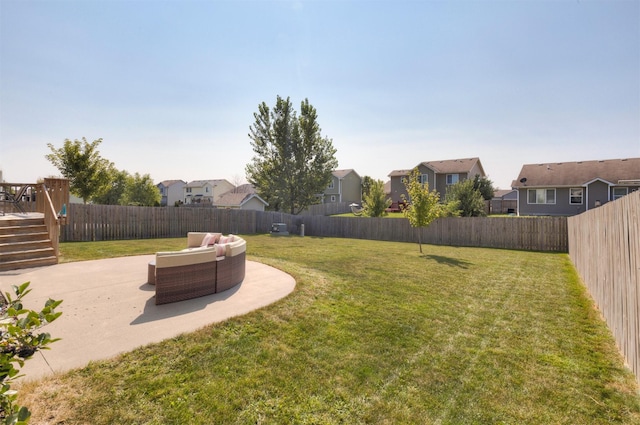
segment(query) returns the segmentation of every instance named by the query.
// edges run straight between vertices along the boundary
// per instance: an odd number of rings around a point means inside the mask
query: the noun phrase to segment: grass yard
[[[567,255],[501,250],[424,245],[422,256],[414,244],[323,238],[245,236],[249,258],[280,268],[294,276],[298,286],[290,296],[264,309],[173,339],[139,349],[109,361],[93,363],[86,368],[22,386],[20,399],[34,411],[33,423],[70,424],[570,424],[640,423],[640,396],[632,374],[625,368],[610,334],[584,290]],[[64,261],[146,253],[184,247],[185,239],[175,239],[61,244]]]

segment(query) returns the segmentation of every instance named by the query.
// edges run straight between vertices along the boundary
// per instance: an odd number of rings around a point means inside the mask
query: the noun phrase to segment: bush
[[[17,392],[11,389],[12,382],[19,377],[19,369],[24,366],[24,362],[33,356],[37,351],[48,348],[49,344],[56,341],[47,333],[34,333],[37,329],[57,319],[62,313],[55,312],[55,308],[60,305],[62,301],[48,300],[42,310],[39,312],[23,308],[22,299],[32,290],[28,289],[30,282],[26,282],[19,286],[13,286],[15,299],[7,292],[4,297],[0,294],[0,353],[0,423],[15,425],[27,424],[31,414],[27,407],[17,405]]]

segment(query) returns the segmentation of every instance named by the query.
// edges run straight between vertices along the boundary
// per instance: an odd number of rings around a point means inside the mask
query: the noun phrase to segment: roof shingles
[[[513,182],[513,188],[526,187],[548,187],[581,186],[598,179],[617,185],[622,180],[640,180],[640,158],[628,158],[626,159],[598,160],[588,161],[554,163],[538,164],[527,164],[523,166],[517,180]]]

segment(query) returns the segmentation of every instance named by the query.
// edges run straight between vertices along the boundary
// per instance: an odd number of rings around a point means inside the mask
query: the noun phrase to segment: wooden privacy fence
[[[446,218],[437,220],[425,229],[413,229],[406,219],[314,216],[295,216],[283,213],[206,208],[156,207],[133,207],[72,204],[67,211],[67,225],[63,227],[62,241],[86,241],[182,237],[189,231],[217,231],[225,233],[252,234],[270,232],[273,223],[285,223],[290,233],[299,234],[304,224],[306,236],[333,237],[406,242],[418,242],[418,231],[424,244],[464,246],[563,252],[567,252],[567,222],[565,217],[536,218],[512,217],[490,218]]]
[[[334,203],[330,203],[318,204],[309,206],[306,210],[301,212],[301,215],[326,215],[324,216],[340,214],[351,212],[351,208],[349,203],[345,202],[336,202]]]
[[[305,233],[314,236],[335,237],[405,242],[417,242],[420,231],[422,243],[441,245],[499,248],[511,249],[566,252],[567,248],[566,217],[542,218],[517,218],[513,217],[491,218],[444,218],[434,221],[429,227],[420,229],[412,228],[407,219],[333,217],[311,216],[304,217]]]
[[[615,338],[619,348],[640,385],[640,191],[638,191],[577,216],[568,219],[569,255],[578,272],[602,313]]]

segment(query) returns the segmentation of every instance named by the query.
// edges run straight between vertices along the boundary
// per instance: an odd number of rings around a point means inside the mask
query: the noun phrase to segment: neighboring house
[[[243,192],[237,192],[233,190],[222,195],[214,204],[217,208],[237,209],[261,211],[264,211],[268,203],[255,193]]]
[[[512,183],[512,187],[518,191],[518,215],[560,215],[567,216],[579,214],[625,195],[640,188],[640,158],[601,160],[523,165],[518,178]]]
[[[183,199],[184,187],[186,184],[186,182],[182,180],[167,180],[160,182],[157,186],[161,194],[161,199],[160,206],[174,206],[178,202],[184,202]]]
[[[517,210],[517,191],[513,189],[508,190],[496,190],[492,199],[490,203],[490,214],[514,214]]]
[[[234,189],[231,191],[238,193],[257,193],[257,192],[254,186],[249,183],[245,183],[238,186]]]
[[[322,197],[323,203],[332,203],[341,202],[362,204],[362,178],[352,169],[347,169],[345,170],[334,170],[332,173],[332,177],[331,182],[325,191]]]
[[[420,172],[420,178],[422,183],[428,183],[430,191],[434,189],[440,194],[441,201],[443,200],[449,186],[466,179],[473,178],[477,175],[481,177],[486,177],[485,173],[479,158],[468,158],[466,159],[458,159],[423,162],[417,165]],[[408,177],[412,169],[406,170],[394,170],[389,174],[390,180],[390,197],[393,202],[398,202],[402,200],[402,195],[407,196],[406,189],[403,180]]]
[[[221,196],[234,188],[234,187],[231,183],[224,179],[219,179],[217,180],[197,180],[187,183],[184,188],[183,197],[185,204],[200,203],[214,204]]]

